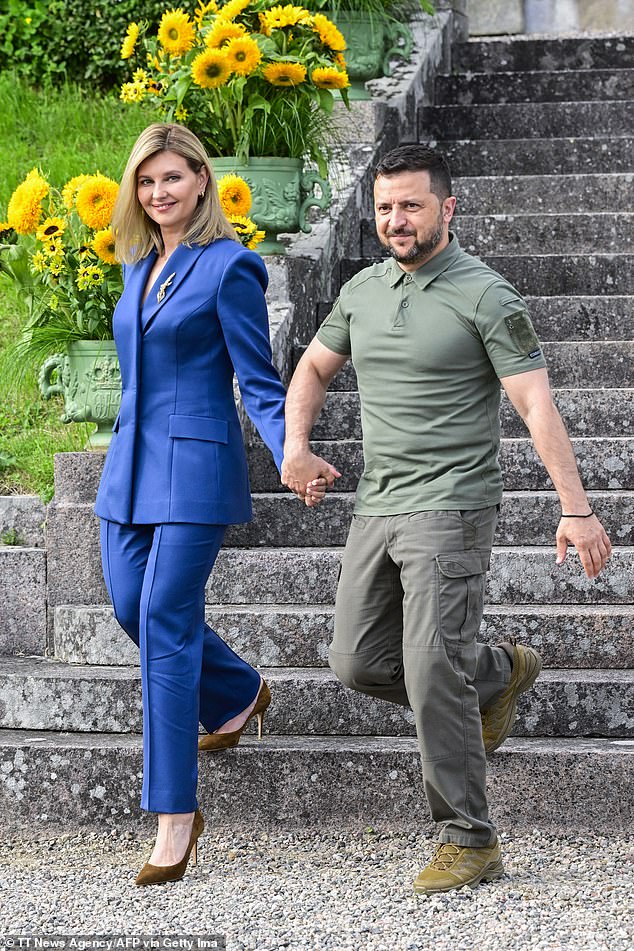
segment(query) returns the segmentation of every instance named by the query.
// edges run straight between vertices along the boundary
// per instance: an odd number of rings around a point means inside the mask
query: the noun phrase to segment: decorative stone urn
[[[85,448],[100,449],[107,447],[112,435],[111,428],[118,412],[121,396],[121,376],[114,340],[92,341],[78,340],[69,343],[66,353],[53,355],[44,362],[39,375],[39,387],[44,398],[49,399],[52,395],[61,394],[64,398],[64,413],[61,418],[63,422],[91,422],[97,424],[97,430],[91,435]]]
[[[278,240],[278,234],[301,231],[307,233],[312,230],[307,218],[309,208],[316,207],[325,210],[331,202],[331,190],[329,184],[317,172],[303,170],[303,161],[299,159],[274,157],[251,157],[247,164],[240,164],[236,157],[213,158],[212,163],[217,179],[232,172],[244,178],[252,192],[252,205],[249,215],[267,235],[256,249],[262,254],[285,254],[285,248]],[[320,195],[315,194],[315,187],[319,189]]]
[[[411,56],[413,41],[411,32],[405,24],[370,13],[353,11],[331,10],[326,12],[328,17],[335,22],[345,38],[347,47],[344,54],[351,85],[348,94],[351,100],[369,99],[370,95],[365,88],[365,81],[383,76],[390,76],[392,72],[391,60],[397,57],[408,60]]]

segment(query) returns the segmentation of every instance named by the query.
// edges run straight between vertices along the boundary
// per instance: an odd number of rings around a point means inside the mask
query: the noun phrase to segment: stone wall
[[[634,32],[634,3],[630,0],[488,0],[468,0],[469,30],[471,36],[510,34],[524,34],[587,32]]]

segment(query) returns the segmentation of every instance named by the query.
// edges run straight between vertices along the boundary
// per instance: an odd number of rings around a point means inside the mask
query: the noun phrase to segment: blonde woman
[[[240,244],[222,211],[210,161],[197,137],[180,125],[153,124],[142,133],[133,148],[123,176],[113,218],[117,256],[124,268],[124,291],[114,313],[114,335],[121,364],[122,398],[94,509],[101,520],[102,560],[105,580],[118,622],[140,648],[143,702],[143,779],[141,808],[159,814],[157,841],[149,860],[136,878],[137,886],[181,879],[204,825],[196,797],[199,720],[209,733],[200,746],[211,751],[236,745],[249,719],[257,715],[260,731],[271,693],[258,672],[234,653],[204,621],[205,587],[228,524],[250,520],[252,512],[246,458],[233,395],[233,377],[236,372],[245,407],[280,469],[283,452],[285,391],[271,360],[265,292],[268,274],[260,257]],[[308,504],[323,497],[325,480],[303,488]]]

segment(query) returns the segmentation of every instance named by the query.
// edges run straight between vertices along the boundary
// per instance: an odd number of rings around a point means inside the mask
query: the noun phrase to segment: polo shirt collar
[[[392,259],[391,264],[391,273],[388,272],[390,287],[396,287],[409,273],[420,289],[424,289],[455,262],[461,251],[458,240],[453,232],[449,232],[449,244],[429,261],[413,272],[406,272],[399,266],[396,260]]]

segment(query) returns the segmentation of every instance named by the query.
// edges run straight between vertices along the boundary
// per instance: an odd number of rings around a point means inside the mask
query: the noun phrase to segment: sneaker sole
[[[493,752],[499,748],[505,741],[508,737],[513,727],[517,714],[517,697],[531,688],[542,670],[543,663],[540,655],[532,651],[527,651],[527,668],[523,678],[515,686],[514,695],[501,731],[494,745],[489,745],[485,744],[485,752],[488,754]]]
[[[504,875],[504,868],[501,859],[499,862],[480,873],[471,880],[460,883],[452,884],[442,888],[427,888],[414,884],[414,892],[417,894],[436,894],[456,890],[466,886],[474,888],[482,882],[496,880],[500,878]]]

